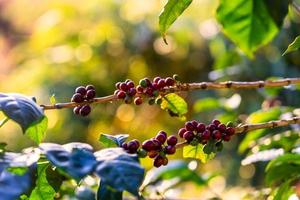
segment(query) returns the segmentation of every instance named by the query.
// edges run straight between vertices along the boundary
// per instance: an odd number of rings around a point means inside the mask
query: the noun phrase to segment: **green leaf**
[[[52,104],[56,104],[56,101],[55,94],[52,94],[50,98],[50,103]]]
[[[183,157],[186,158],[191,158],[198,159],[203,163],[205,163],[210,160],[214,158],[216,153],[212,152],[210,154],[206,154],[203,149],[205,147],[201,144],[199,144],[195,146],[189,145],[185,146],[183,149]]]
[[[165,95],[161,104],[161,108],[164,110],[168,110],[180,117],[187,113],[188,110],[186,101],[181,97],[174,93],[170,93],[170,94]]]
[[[289,196],[293,194],[294,191],[292,187],[291,188],[291,183],[296,179],[291,179],[287,181],[282,184],[281,185],[278,189],[275,196],[273,200],[276,200],[289,199]]]
[[[25,174],[28,170],[28,167],[9,167],[5,170],[13,174],[21,176]]]
[[[253,57],[253,54],[259,47],[264,45],[271,41],[278,32],[284,18],[287,13],[288,7],[288,0],[283,3],[279,0],[273,1],[271,3],[265,0],[220,0],[220,4],[217,10],[217,18],[223,27],[223,32],[238,46],[250,57]],[[275,13],[283,13],[279,15]]]
[[[168,0],[167,4],[165,5],[163,10],[159,17],[159,23],[160,31],[164,36],[167,30],[175,21],[183,12],[187,7],[191,4],[192,0]]]
[[[284,51],[283,55],[287,55],[286,54],[291,52],[294,51],[298,50],[300,47],[300,36],[297,36],[294,41],[290,44],[289,45],[285,52]]]
[[[102,145],[103,146],[107,148],[112,147],[120,147],[126,140],[129,136],[128,134],[111,135],[107,134],[101,134],[99,140],[99,141]]]
[[[47,170],[50,166],[48,162],[44,163],[39,163],[37,169],[37,175],[36,186],[32,192],[29,198],[29,200],[34,200],[38,199],[43,200],[53,200],[56,193],[54,189],[52,188],[47,179]]]
[[[42,119],[36,122],[35,122],[26,129],[25,134],[26,135],[31,139],[37,143],[37,144],[41,143],[45,136],[46,131],[48,126],[48,120],[46,116],[45,115]]]

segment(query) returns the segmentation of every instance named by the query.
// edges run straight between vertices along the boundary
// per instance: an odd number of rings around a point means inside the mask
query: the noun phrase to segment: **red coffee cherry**
[[[154,144],[152,140],[147,140],[143,142],[142,147],[144,150],[149,151],[154,150],[155,145]]]
[[[126,93],[123,91],[118,91],[117,95],[118,99],[124,99],[126,97]]]
[[[139,94],[143,93],[143,89],[144,90],[142,86],[138,85],[136,88],[138,94],[139,92]]]
[[[164,144],[167,138],[166,135],[160,133],[154,138],[157,140],[162,144]]]
[[[179,129],[178,133],[179,137],[183,138],[184,133],[187,131],[185,128],[180,128],[182,129]]]
[[[154,138],[153,137],[152,141],[154,145],[154,150],[161,150],[162,146],[161,148],[162,143],[156,139]]]
[[[207,126],[207,129],[211,131],[212,133],[215,129],[216,131],[216,127],[217,128],[215,124],[211,124]]]
[[[137,105],[141,105],[143,103],[143,99],[140,97],[136,97],[134,100],[134,104]]]
[[[74,106],[73,112],[74,114],[79,115],[80,114],[80,110],[82,106],[76,106],[75,108]]]
[[[126,83],[128,89],[129,88],[133,88],[134,86],[134,82],[130,80]]]
[[[163,157],[163,164],[165,167],[168,163],[168,158],[167,157]]]
[[[219,130],[215,130],[214,132],[213,130],[213,138],[216,140],[220,140],[222,138],[222,134]]]
[[[178,140],[176,136],[174,135],[172,135],[168,137],[167,142],[168,145],[175,146],[177,144]]]
[[[185,127],[187,131],[194,131],[195,128],[192,122],[189,121],[185,123]]]
[[[172,155],[173,154],[176,152],[176,147],[174,146],[169,145],[165,147],[165,150],[166,154]]]
[[[216,127],[217,126],[221,123],[219,120],[215,119],[212,121],[212,125],[213,123]]]
[[[80,110],[81,111],[79,111],[81,116],[86,116],[91,112],[91,108],[90,105],[83,105]]]
[[[120,89],[124,91],[127,91],[128,88],[126,83],[121,83],[120,85]]]
[[[85,95],[87,91],[85,87],[84,86],[80,86],[75,89],[75,93],[78,93],[82,95],[82,96],[86,96]]]
[[[233,127],[229,127],[227,128],[226,129],[226,135],[227,133],[230,137],[231,136],[235,134],[235,129]]]
[[[158,81],[157,86],[160,88],[162,88],[166,86],[165,80],[163,79],[162,79]]]
[[[121,82],[117,82],[115,85],[116,88],[119,89],[120,89]]]
[[[226,125],[224,124],[219,124],[217,127],[218,130],[222,132],[222,133],[226,131]]]
[[[183,136],[184,139],[189,142],[193,140],[194,136],[193,132],[191,131],[186,131]]]
[[[205,131],[206,127],[206,125],[202,123],[199,123],[197,126],[196,131],[197,129],[197,132],[201,133]]]
[[[155,77],[153,80],[153,82],[157,84],[161,79],[161,77]]]
[[[175,83],[174,79],[170,77],[167,77],[165,80],[167,86],[173,86]]]
[[[230,135],[224,134],[223,136],[223,140],[227,142],[228,141],[230,141],[231,137]]]
[[[201,135],[201,139],[203,140],[207,140],[206,141],[210,139],[210,136],[211,134],[209,130],[205,130]]]
[[[150,158],[156,158],[154,157],[158,156],[159,153],[156,151],[152,150],[147,153],[147,154],[149,157]]]

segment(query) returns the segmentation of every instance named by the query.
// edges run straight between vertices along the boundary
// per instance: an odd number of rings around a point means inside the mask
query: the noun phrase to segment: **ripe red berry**
[[[71,101],[73,102],[80,103],[84,101],[84,96],[83,96],[79,93],[75,93],[72,97]]]
[[[213,123],[216,127],[217,126],[221,123],[219,120],[215,119],[212,121],[212,125]]]
[[[197,127],[198,123],[196,120],[193,120],[191,121],[195,129]]]
[[[168,137],[167,142],[168,145],[175,146],[177,144],[178,140],[176,136],[174,135],[172,135]]]
[[[141,97],[136,97],[134,100],[134,104],[136,105],[140,105],[144,102],[143,101]]]
[[[80,86],[75,89],[75,93],[78,93],[81,94],[83,97],[86,93],[87,92],[85,87],[84,86]]]
[[[130,80],[126,83],[128,88],[133,88],[134,86],[134,82]]]
[[[186,130],[190,131],[194,131],[195,129],[195,128],[192,122],[189,121],[185,123],[185,126]]]
[[[95,90],[95,86],[93,85],[87,85],[86,88],[86,90]]]
[[[171,155],[175,153],[176,151],[176,147],[174,146],[169,145],[165,147],[165,150],[166,154],[170,154]]]
[[[216,130],[217,126],[216,128],[216,125],[212,124],[209,124],[207,127],[207,129],[211,131],[211,132],[215,130]]]
[[[211,133],[210,132],[209,130],[205,130],[201,135],[201,139],[204,140],[209,140],[210,138]]]
[[[120,90],[115,90],[114,93],[115,96],[117,96],[117,95]]]
[[[150,158],[155,158],[159,153],[156,151],[152,150],[147,153],[147,154],[149,157]]]
[[[167,86],[173,86],[175,83],[174,79],[170,77],[167,77],[165,81]]]
[[[136,88],[138,94],[139,92],[139,94],[143,93],[143,89],[144,90],[142,86],[138,85]]]
[[[126,83],[121,83],[120,85],[120,89],[124,91],[127,91],[128,88]]]
[[[80,113],[81,106],[76,106],[75,108],[74,106],[73,112],[74,114],[79,115]]]
[[[180,128],[182,129],[179,129],[178,133],[179,137],[183,138],[184,133],[187,131],[185,128]]]
[[[159,150],[163,147],[162,146],[161,147],[162,143],[156,139],[154,138],[153,137],[152,141],[154,145],[154,150]]]
[[[157,83],[152,83],[152,87],[156,90],[160,88],[159,87]]]
[[[115,85],[116,88],[119,89],[120,89],[121,82],[117,82]]]
[[[215,130],[214,132],[213,130],[213,138],[216,140],[220,140],[222,138],[222,134],[219,130]]]
[[[224,124],[219,124],[217,127],[218,130],[222,132],[222,133],[226,131],[226,125]]]
[[[167,137],[167,133],[165,131],[161,130],[157,133],[159,134],[163,134],[166,138]]]
[[[160,88],[162,88],[166,86],[165,80],[163,79],[162,79],[158,81],[157,86]]]
[[[193,140],[194,136],[193,132],[191,131],[186,131],[183,136],[184,139],[189,142]]]
[[[91,108],[90,105],[85,105],[81,107],[80,111],[80,115],[82,116],[86,116],[91,112]]]
[[[165,167],[168,163],[168,158],[167,157],[163,157],[163,164]]]
[[[88,90],[86,94],[87,99],[91,99],[95,98],[96,94],[96,91],[92,89],[90,90]]]
[[[158,168],[159,167],[164,164],[164,158],[161,156],[159,155],[155,157],[153,165]]]
[[[118,99],[124,99],[126,97],[126,93],[123,91],[118,91],[117,95]]]
[[[143,142],[142,147],[144,150],[149,151],[154,150],[155,145],[154,144],[152,140],[147,140]]]
[[[151,88],[146,88],[145,92],[148,96],[152,97],[150,96],[153,96],[153,89]]]
[[[235,134],[235,129],[233,127],[229,127],[227,128],[226,129],[226,133],[231,136]]]
[[[154,83],[158,83],[159,81],[160,79],[161,81],[161,77],[155,77],[153,80]]]
[[[224,142],[225,141],[229,141],[231,138],[231,136],[227,134],[224,134],[223,137]]]
[[[160,133],[156,135],[155,139],[157,140],[162,144],[164,144],[167,138],[164,134],[162,134]]]
[[[128,92],[128,93],[130,96],[134,96],[137,92],[135,88],[130,88]]]
[[[206,125],[202,123],[199,123],[197,126],[196,131],[197,129],[197,132],[201,133],[205,131],[206,127]]]

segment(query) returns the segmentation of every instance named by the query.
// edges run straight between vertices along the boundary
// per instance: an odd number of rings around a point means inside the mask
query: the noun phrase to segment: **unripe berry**
[[[215,144],[216,148],[217,151],[221,151],[223,149],[223,145],[222,141],[220,141]]]
[[[73,112],[74,114],[79,115],[80,114],[80,110],[82,106],[76,106],[75,108],[74,106]]]
[[[175,153],[176,151],[176,147],[174,146],[169,145],[165,147],[165,150],[166,154],[170,154],[171,155]]]
[[[210,138],[211,133],[210,132],[209,130],[205,130],[201,135],[201,139],[204,140],[209,140]]]
[[[75,93],[72,97],[71,101],[73,102],[80,103],[84,101],[84,96],[83,96],[79,93]]]
[[[172,135],[168,137],[167,142],[168,145],[175,146],[177,144],[178,140],[176,136],[174,135]]]
[[[147,86],[147,81],[145,79],[141,79],[143,80],[140,80],[139,84],[142,88],[146,88]]]
[[[86,90],[95,90],[95,86],[93,85],[87,85],[86,88]]]
[[[231,136],[226,134],[223,135],[223,140],[225,141],[229,141],[231,138]]]
[[[159,105],[162,103],[162,98],[156,98],[155,102],[158,106]]]
[[[87,92],[85,87],[84,86],[80,86],[75,89],[75,93],[78,93],[81,94],[83,97],[86,93]]]
[[[147,154],[149,157],[150,158],[156,158],[154,157],[158,156],[159,153],[156,151],[152,150],[147,153]]]
[[[148,103],[149,105],[153,105],[155,103],[155,99],[151,98],[152,99],[149,99]]]
[[[231,136],[235,134],[235,129],[233,127],[229,127],[227,128],[226,129],[226,135],[227,133],[230,137]]]
[[[164,158],[163,157],[158,155],[159,156],[155,157],[153,165],[158,168],[159,167],[164,164]]]
[[[185,128],[180,128],[182,129],[179,129],[178,133],[179,137],[183,138],[184,133],[187,131]]]
[[[226,131],[226,125],[224,124],[219,124],[217,128],[218,130],[222,132],[222,133]]]
[[[127,104],[131,104],[133,100],[131,96],[127,95],[126,96],[124,100],[125,103]]]
[[[121,83],[120,85],[120,89],[124,91],[127,91],[128,88],[126,83]]]
[[[137,152],[138,156],[141,158],[145,158],[147,155],[147,151],[146,151],[143,149],[139,149]]]
[[[186,130],[190,131],[194,131],[195,127],[193,126],[192,122],[189,121],[185,123],[185,126]]]
[[[118,91],[117,95],[118,99],[124,99],[126,97],[126,93],[123,91]]]
[[[136,105],[140,105],[144,102],[143,101],[141,97],[136,97],[134,100],[134,104]]]
[[[86,105],[82,106],[82,108],[80,110],[80,115],[82,116],[86,116],[91,112],[91,108],[90,105]]]
[[[91,89],[92,90],[88,90],[86,95],[87,99],[91,99],[95,98],[96,94],[96,91]]]
[[[174,80],[179,81],[180,81],[180,78],[178,74],[174,74],[173,77]]]
[[[202,123],[199,123],[197,126],[196,131],[197,129],[197,132],[201,133],[205,131],[206,127],[206,125]]]
[[[153,90],[152,94],[155,98],[156,97],[159,95],[159,91],[157,90]]]
[[[220,140],[222,138],[222,134],[219,130],[215,130],[214,132],[213,130],[213,138],[216,140]]]
[[[154,150],[154,146],[155,146],[152,140],[147,140],[143,142],[142,147],[144,150],[149,151]]]
[[[163,157],[163,164],[165,167],[168,163],[168,158],[167,157]]]
[[[212,125],[213,123],[216,127],[217,126],[221,123],[219,120],[215,119],[212,121]]]
[[[193,140],[194,136],[193,132],[191,131],[186,131],[183,136],[184,139],[189,142]]]
[[[164,134],[159,134],[154,138],[157,140],[162,144],[164,144],[167,138]]]
[[[130,82],[129,80],[126,84],[128,88],[133,88],[134,86],[134,82],[130,80]]]
[[[167,77],[165,81],[167,86],[173,86],[175,83],[174,79],[170,77]]]

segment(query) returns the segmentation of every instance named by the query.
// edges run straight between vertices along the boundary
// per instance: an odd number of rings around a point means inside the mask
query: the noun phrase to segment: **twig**
[[[273,128],[277,127],[281,127],[290,125],[295,124],[300,124],[300,117],[294,117],[290,119],[288,119],[276,120],[263,123],[251,124],[240,124],[236,127],[235,128],[235,134],[238,134],[247,132],[260,129]],[[181,148],[189,144],[186,142],[181,142],[176,145],[176,148]]]
[[[214,90],[223,89],[245,89],[268,88],[281,87],[288,86],[294,84],[300,84],[300,78],[288,78],[282,79],[272,81],[272,80],[261,81],[247,82],[225,81],[227,82],[211,82],[189,83],[180,83],[175,86],[166,88],[160,92],[163,94],[166,94],[174,92],[188,91],[197,90],[203,90],[210,89]],[[117,100],[117,97],[114,95],[108,95],[110,96],[99,97],[92,100],[81,103],[68,102],[66,103],[58,103],[51,105],[39,105],[45,110],[59,109],[66,108],[72,108],[79,105],[110,102]]]

